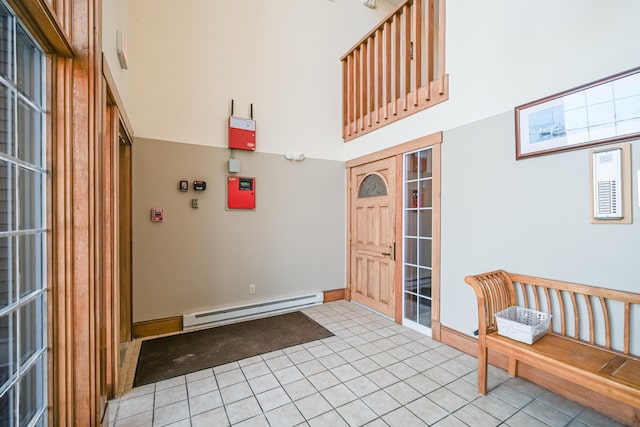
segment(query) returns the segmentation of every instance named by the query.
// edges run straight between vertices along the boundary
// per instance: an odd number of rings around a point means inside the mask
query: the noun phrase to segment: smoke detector
[[[362,0],[362,3],[366,6],[373,9],[374,7],[375,9],[375,0]]]

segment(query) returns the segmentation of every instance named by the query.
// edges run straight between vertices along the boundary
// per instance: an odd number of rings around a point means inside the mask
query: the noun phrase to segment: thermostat
[[[193,186],[194,186],[194,190],[198,191],[202,191],[206,190],[206,182],[204,181],[194,181]]]

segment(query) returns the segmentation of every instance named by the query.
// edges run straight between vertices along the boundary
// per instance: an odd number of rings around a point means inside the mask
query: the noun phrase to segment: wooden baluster
[[[611,337],[610,322],[608,310],[606,305],[606,301],[601,295],[599,298],[602,310],[605,326],[605,331],[606,335],[605,337],[606,341],[605,344],[606,348],[611,349]]]
[[[349,108],[348,73],[348,57],[342,60],[343,87],[342,101],[343,107],[343,121],[342,132],[343,138],[349,135],[348,131],[349,117]]]
[[[350,84],[349,88],[350,104],[350,135],[356,132],[356,99],[356,49],[349,55],[350,67]]]
[[[375,108],[375,94],[376,86],[375,88],[376,78],[375,73],[376,69],[375,64],[375,54],[376,38],[374,33],[369,39],[369,87],[368,94],[369,104],[367,109],[368,111],[368,126],[371,127],[372,125]]]
[[[438,0],[439,8],[438,12],[439,22],[438,31],[439,29],[438,38],[439,46],[438,53],[439,57],[438,62],[438,79],[440,83],[439,94],[444,94],[445,90],[445,58],[445,33],[444,29],[446,20],[445,19],[445,0]]]
[[[389,105],[392,101],[392,96],[391,92],[392,84],[392,46],[391,42],[392,38],[391,18],[385,22],[385,27],[384,31],[385,35],[385,77],[386,84],[385,91],[384,116],[385,119],[388,119],[389,115]]]
[[[414,106],[419,106],[419,101],[418,94],[422,84],[422,0],[416,0],[414,3],[414,27],[415,37],[413,49],[414,72],[415,76],[413,89],[415,94],[414,101]]]
[[[359,124],[361,117],[361,102],[362,98],[361,89],[362,80],[361,67],[361,54],[362,52],[361,47],[358,47],[355,52],[355,75],[356,79],[355,86],[355,132],[358,133],[360,128]]]
[[[404,23],[404,55],[405,59],[404,64],[404,93],[402,99],[402,107],[403,111],[407,111],[408,107],[408,97],[411,90],[411,10],[409,6],[410,2],[408,2],[403,8],[403,13],[405,18]]]
[[[431,99],[431,84],[434,79],[434,67],[435,51],[436,51],[434,43],[435,37],[435,27],[436,29],[434,18],[435,14],[435,10],[434,0],[425,0],[426,4],[425,17],[425,25],[426,23],[425,33],[427,38],[426,45],[426,56],[425,60],[426,78],[425,86],[426,90],[425,100],[428,101]]]
[[[364,40],[362,44],[361,55],[362,55],[362,59],[361,63],[362,67],[361,71],[362,75],[362,116],[361,129],[364,130],[366,126],[371,126],[370,117],[368,113],[369,83],[369,72],[368,74],[369,66],[369,51],[368,40]]]
[[[393,116],[398,114],[398,101],[400,97],[401,69],[401,21],[400,16],[402,12],[401,8],[394,17],[394,34],[395,38],[394,47],[394,66],[395,70],[394,77],[394,89],[392,111]]]
[[[383,46],[384,42],[383,35],[383,26],[380,26],[377,31],[376,41],[377,45],[377,73],[376,71],[377,79],[377,91],[376,114],[376,123],[380,122],[381,109],[383,105],[383,94],[384,90],[383,83]]]

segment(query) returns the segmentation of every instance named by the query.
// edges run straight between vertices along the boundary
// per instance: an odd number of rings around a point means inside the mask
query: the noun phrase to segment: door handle
[[[392,258],[395,262],[396,255],[395,254],[395,241],[393,245],[389,245],[389,252],[382,253],[381,255],[386,256],[392,256]]]

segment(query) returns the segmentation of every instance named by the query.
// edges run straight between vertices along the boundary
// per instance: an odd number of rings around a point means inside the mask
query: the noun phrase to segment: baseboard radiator
[[[323,292],[317,292],[315,293],[293,297],[271,300],[247,305],[215,309],[194,313],[183,314],[183,330],[218,325],[256,318],[267,315],[270,315],[292,311],[321,304],[323,301]]]

